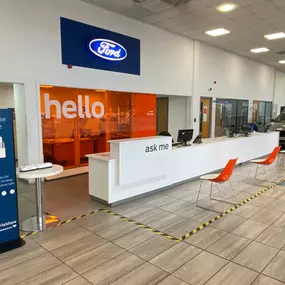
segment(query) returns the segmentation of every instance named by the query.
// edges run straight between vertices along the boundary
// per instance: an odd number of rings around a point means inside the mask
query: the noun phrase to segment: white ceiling
[[[283,56],[276,53],[285,50],[285,39],[282,39],[270,41],[265,39],[263,35],[278,32],[285,32],[285,0],[178,0],[80,0],[144,22],[176,34],[192,39],[196,39],[209,44],[264,63],[275,66],[279,69],[285,71],[285,65],[278,64],[278,60],[285,59],[285,51]],[[232,32],[230,34],[218,37],[212,37],[205,34],[206,31],[222,27]],[[227,13],[222,13],[216,10],[216,7],[223,3],[235,3],[238,7],[234,10]],[[270,52],[259,54],[253,54],[248,50],[260,47],[266,47],[270,49]]]

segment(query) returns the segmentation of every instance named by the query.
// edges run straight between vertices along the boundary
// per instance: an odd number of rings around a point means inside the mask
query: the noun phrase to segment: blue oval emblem
[[[127,52],[125,48],[121,45],[113,41],[105,39],[94,39],[89,43],[89,47],[92,52],[97,56],[107,60],[114,61],[119,61],[124,60],[127,56]]]

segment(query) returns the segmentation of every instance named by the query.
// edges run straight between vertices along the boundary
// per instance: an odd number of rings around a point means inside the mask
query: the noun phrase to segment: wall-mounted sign
[[[15,162],[14,137],[13,134],[13,111],[10,109],[0,109],[0,136],[1,140],[0,145],[1,154],[0,159],[0,230],[0,253],[20,246],[25,243],[19,238],[19,233],[18,207],[17,202],[16,181]]]
[[[61,28],[61,37],[62,59],[63,64],[96,69],[132,74],[136,75],[140,75],[140,41],[138,39],[100,28],[64,18],[60,18]]]
[[[94,39],[89,43],[89,47],[90,49],[95,55],[107,60],[114,61],[119,61],[124,60],[127,56],[127,52],[125,48],[121,45],[113,41],[108,40],[104,39]]]
[[[59,119],[63,116],[68,119],[73,119],[78,116],[81,118],[92,118],[90,117],[98,118],[102,118],[104,115],[104,106],[102,102],[93,102],[91,106],[89,103],[89,96],[78,95],[78,100],[79,101],[75,102],[71,100],[64,101],[62,105],[61,105],[60,101],[56,100],[50,100],[50,96],[47,92],[44,95],[45,119],[51,119],[51,107],[55,107],[55,117]]]

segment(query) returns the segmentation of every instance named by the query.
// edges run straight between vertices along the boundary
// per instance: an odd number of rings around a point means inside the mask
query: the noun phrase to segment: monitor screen
[[[180,142],[185,142],[183,143],[187,144],[187,142],[191,141],[193,137],[193,134],[194,130],[192,129],[185,129],[183,130],[179,130],[178,134],[178,138],[177,141]]]

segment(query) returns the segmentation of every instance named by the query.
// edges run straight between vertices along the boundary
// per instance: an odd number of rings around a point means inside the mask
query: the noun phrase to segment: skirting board
[[[81,167],[69,169],[64,170],[62,173],[57,175],[45,178],[45,180],[50,181],[54,180],[78,175],[88,173],[88,166],[84,166],[86,167]]]

